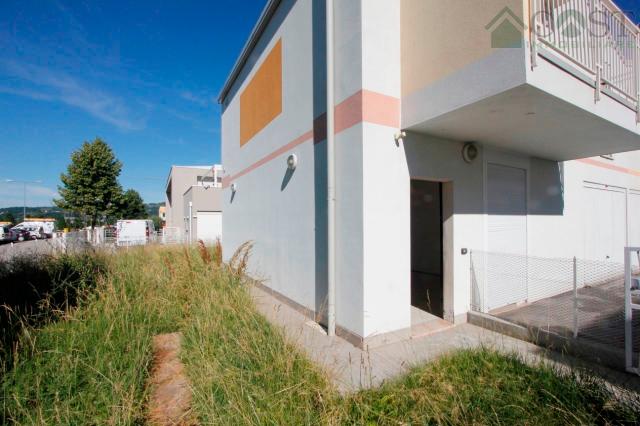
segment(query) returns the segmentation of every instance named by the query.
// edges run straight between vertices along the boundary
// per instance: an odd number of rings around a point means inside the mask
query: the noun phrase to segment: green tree
[[[91,227],[93,227],[106,216],[113,203],[117,201],[122,190],[118,182],[118,178],[123,165],[118,161],[109,145],[97,137],[93,142],[84,142],[81,148],[73,152],[66,174],[61,174],[62,185],[57,188],[62,198],[53,201],[57,206],[63,209],[77,212],[86,217]]]
[[[9,222],[13,224],[15,224],[17,223],[15,217],[11,212],[7,211],[8,212],[4,212],[0,217],[0,222]]]
[[[154,214],[151,218],[154,224],[154,228],[157,230],[161,230],[162,228],[162,220],[159,216],[155,215]]]
[[[63,229],[68,228],[68,225],[66,220],[63,215],[61,215],[56,218],[56,228],[58,231],[62,231]]]
[[[113,215],[119,219],[142,219],[147,218],[148,215],[142,198],[138,192],[132,189],[128,189],[125,193],[120,194],[114,204]]]

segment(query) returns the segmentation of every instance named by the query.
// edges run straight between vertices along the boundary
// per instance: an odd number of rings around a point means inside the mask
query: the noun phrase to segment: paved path
[[[283,329],[288,339],[303,349],[309,357],[327,372],[341,391],[347,392],[379,385],[384,381],[399,376],[413,366],[434,360],[444,354],[463,348],[489,347],[507,353],[518,353],[526,362],[535,363],[543,361],[552,363],[560,368],[575,367],[586,368],[601,376],[616,388],[625,388],[640,392],[640,378],[592,364],[588,364],[513,338],[469,324],[461,324],[436,333],[365,350],[360,349],[337,337],[328,337],[322,328],[299,312],[257,287],[252,287],[252,293],[257,308],[269,321]]]

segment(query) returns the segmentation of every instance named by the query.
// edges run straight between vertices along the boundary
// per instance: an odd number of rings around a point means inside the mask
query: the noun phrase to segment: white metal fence
[[[598,92],[602,89],[608,89],[634,105],[638,106],[640,83],[640,30],[611,0],[533,0],[531,4],[532,28],[531,35],[532,51],[535,56],[538,43],[554,52],[590,76]]]
[[[116,230],[112,227],[108,227],[100,226],[93,229],[84,229],[65,233],[61,232],[56,233],[53,243],[56,248],[62,250],[67,251],[79,249],[84,249],[90,246],[97,247],[129,247],[150,244],[162,244],[166,245],[177,244],[181,244],[185,241],[180,232],[179,228],[164,228],[160,231],[145,237],[128,241],[117,241],[117,235]]]
[[[542,330],[568,338],[583,339],[623,352],[625,345],[625,270],[623,264],[571,258],[550,258],[472,251],[471,256],[471,311],[486,313],[506,321],[535,330]],[[633,337],[633,352],[640,352],[640,333]],[[640,315],[635,315],[629,323],[636,329],[640,330]],[[635,272],[639,271],[638,258],[634,258],[630,268]]]

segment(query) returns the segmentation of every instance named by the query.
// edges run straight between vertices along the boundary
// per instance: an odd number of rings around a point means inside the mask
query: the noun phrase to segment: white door
[[[518,168],[494,164],[488,164],[487,171],[487,247],[489,253],[487,259],[487,279],[486,306],[491,309],[522,301],[527,298],[527,266],[526,262],[527,248],[527,195],[526,170]]]
[[[205,212],[199,211],[197,214],[197,239],[203,241],[208,244],[214,243],[217,239],[222,237],[222,212]]]
[[[585,257],[590,260],[623,262],[623,251],[626,244],[626,189],[595,183],[585,183],[585,201],[583,209],[585,223],[584,234],[584,245]]]

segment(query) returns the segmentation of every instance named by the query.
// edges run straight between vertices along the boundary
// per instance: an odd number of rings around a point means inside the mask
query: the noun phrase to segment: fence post
[[[632,324],[633,313],[631,303],[632,305],[631,290],[631,280],[632,276],[631,271],[630,257],[631,251],[629,247],[625,247],[624,254],[624,263],[625,285],[624,289],[625,301],[625,367],[626,371],[633,372],[633,355]]]
[[[578,337],[578,304],[577,269],[577,260],[575,256],[573,258],[573,319],[573,337],[576,338]]]

